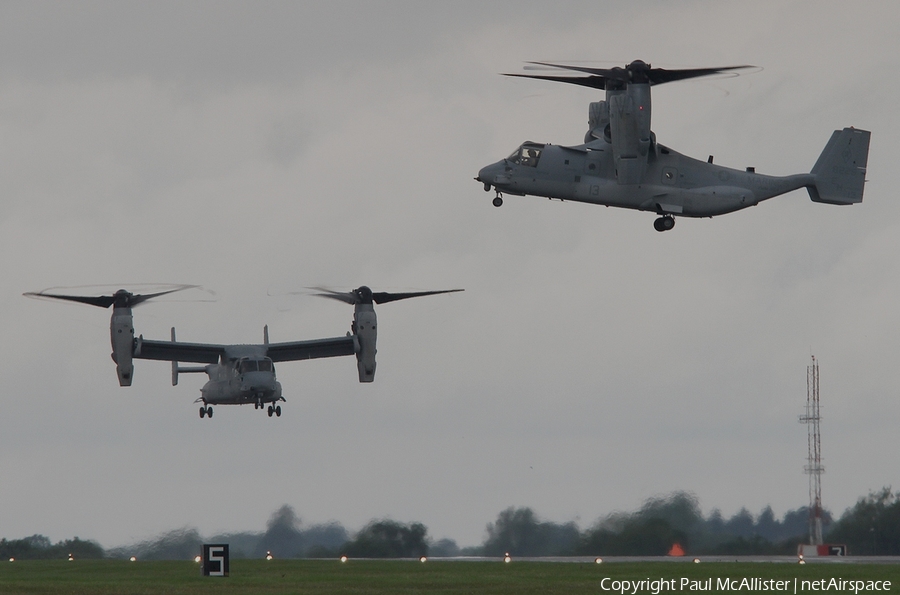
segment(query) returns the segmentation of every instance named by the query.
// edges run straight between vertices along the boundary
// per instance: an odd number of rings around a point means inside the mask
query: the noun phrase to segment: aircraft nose
[[[483,183],[486,191],[490,190],[491,185],[496,184],[501,173],[504,172],[502,162],[497,163],[491,164],[484,167],[479,171],[478,175],[475,179]]]
[[[483,182],[487,184],[493,182],[496,172],[496,164],[492,164],[484,167],[479,170],[478,175],[475,179],[479,181]]]
[[[262,372],[250,372],[244,374],[243,382],[241,388],[243,392],[249,392],[253,393],[260,392],[266,392],[274,390],[275,382],[274,375]]]

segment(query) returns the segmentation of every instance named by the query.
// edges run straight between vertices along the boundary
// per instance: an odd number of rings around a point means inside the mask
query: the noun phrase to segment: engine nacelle
[[[373,382],[375,373],[376,361],[377,318],[372,304],[356,304],[355,309],[353,327],[353,332],[357,337],[359,348],[357,354],[359,382]]]
[[[609,104],[605,101],[591,102],[589,106],[588,128],[584,142],[588,143],[596,139],[604,138],[607,142],[611,142],[610,128]]]
[[[649,84],[632,84],[624,91],[608,92],[609,112],[613,153],[616,165],[618,184],[639,184],[646,169],[648,155],[652,140],[650,128],[651,115],[650,88]]]
[[[110,328],[112,352],[111,356],[116,365],[119,382],[120,386],[128,386],[132,385],[133,369],[134,331],[131,308],[114,308]]]

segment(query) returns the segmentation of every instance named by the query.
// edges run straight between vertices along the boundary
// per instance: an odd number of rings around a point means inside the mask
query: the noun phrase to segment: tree
[[[833,526],[827,535],[829,542],[846,544],[853,554],[886,555],[900,555],[900,494],[893,494],[890,487],[885,487],[879,492],[872,492],[867,496],[859,499],[853,507],[847,510]]]
[[[34,535],[29,537],[17,540],[11,540],[4,539],[0,540],[0,559],[6,559],[13,558],[21,560],[32,559],[64,559],[70,555],[77,559],[93,559],[104,558],[105,552],[97,542],[82,540],[77,537],[54,544],[46,537],[42,535]]]
[[[203,541],[196,528],[185,527],[180,529],[167,532],[152,540],[148,540],[137,544],[131,548],[139,559],[150,560],[186,560],[191,559],[200,554]],[[119,551],[124,551],[124,547]]]
[[[76,559],[101,559],[105,557],[105,551],[98,543],[87,540],[81,540],[77,536],[73,539],[59,542],[54,547],[59,553],[59,559],[71,555]]]
[[[668,520],[661,518],[643,518],[633,516],[616,525],[615,529],[605,526],[602,522],[584,533],[576,551],[579,555],[659,556],[666,555],[674,543],[679,543],[687,550],[688,536],[685,532],[674,528]]]
[[[800,537],[804,539],[808,536],[809,530],[809,507],[805,506],[786,512],[781,523],[781,534],[778,539],[784,539],[792,537]],[[831,513],[827,510],[822,510],[822,515],[823,527],[827,530],[833,522]]]
[[[725,531],[730,535],[748,538],[753,536],[755,532],[755,523],[752,514],[743,506],[735,515],[725,523]]]
[[[666,496],[651,498],[644,502],[640,510],[636,514],[637,518],[648,519],[663,519],[674,529],[687,533],[698,530],[703,521],[698,501],[695,495],[687,492],[679,491]]]
[[[327,523],[314,525],[303,531],[304,545],[305,548],[302,553],[303,557],[320,557],[314,555],[316,551],[321,552],[335,552],[344,544],[348,542],[349,538],[349,534],[343,526],[336,522],[331,522]]]
[[[355,539],[344,545],[344,553],[351,557],[374,558],[398,558],[427,556],[428,552],[427,537],[427,529],[422,523],[413,523],[406,525],[390,520],[372,521],[356,535]]]
[[[300,557],[306,548],[300,528],[301,521],[291,506],[285,504],[272,515],[267,524],[267,529],[260,539],[254,552],[257,557],[264,557],[268,551],[276,552],[279,557]]]
[[[544,556],[569,554],[579,539],[579,530],[574,523],[560,525],[549,522],[541,522],[530,508],[517,508],[510,507],[499,514],[496,522],[488,524],[486,528],[488,535],[483,547],[484,556],[501,556],[507,553],[519,556]]]
[[[50,541],[46,536],[36,534],[22,539],[10,540],[5,539],[0,540],[0,558],[5,559],[13,558],[20,559],[38,559],[46,557],[45,553],[52,546]]]
[[[771,540],[780,533],[780,524],[776,519],[771,506],[767,505],[756,519],[755,534],[766,539]]]

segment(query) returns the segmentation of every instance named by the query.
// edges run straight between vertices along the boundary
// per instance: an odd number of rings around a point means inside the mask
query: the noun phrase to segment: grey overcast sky
[[[92,538],[111,548],[189,525],[203,533],[262,529],[273,510],[290,503],[306,524],[337,520],[353,531],[375,517],[425,523],[432,537],[478,545],[488,522],[507,506],[531,506],[543,519],[587,526],[610,511],[635,509],[648,497],[685,489],[697,495],[704,511],[773,508],[778,515],[807,503],[806,427],[797,422],[806,400],[806,368],[813,353],[820,360],[825,506],[838,514],[872,489],[900,485],[897,360],[900,331],[900,208],[896,188],[900,55],[896,1],[652,1],[519,2],[5,2],[0,5],[0,261],[3,339],[0,343],[0,537]],[[814,204],[802,190],[718,219],[682,220],[671,233],[653,231],[653,214],[515,196],[498,210],[473,176],[526,140],[580,144],[594,90],[502,77],[532,59],[623,64],[635,59],[672,68],[753,64],[763,69],[748,76],[655,86],[653,128],[661,142],[697,158],[778,175],[809,171],[833,130],[851,125],[873,131],[865,201],[849,208]],[[364,284],[383,290],[466,288],[460,293],[379,306],[379,371],[374,385],[359,385],[352,357],[279,365],[287,403],[279,420],[245,407],[217,407],[214,420],[200,420],[194,402],[204,378],[189,375],[173,388],[167,363],[137,362],[134,387],[119,388],[109,356],[108,313],[84,306],[27,300],[22,292],[58,286],[199,283],[204,289],[136,309],[136,331],[163,340],[174,325],[184,341],[259,342],[266,323],[273,342],[343,335],[353,315],[349,306],[293,293],[321,284],[346,290]]]

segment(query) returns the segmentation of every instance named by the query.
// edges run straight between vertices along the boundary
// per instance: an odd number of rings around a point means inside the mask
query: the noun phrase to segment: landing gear
[[[675,219],[670,215],[665,215],[658,218],[654,221],[654,227],[657,231],[661,232],[670,230],[674,228],[675,224]]]
[[[278,417],[282,416],[281,415],[281,407],[279,406],[273,406],[271,404],[268,408],[268,416],[271,417],[274,415]]]
[[[199,410],[199,414],[201,419],[207,416],[212,419],[213,414],[213,410],[211,406],[207,406],[203,407],[203,405]]]
[[[503,202],[502,196],[500,192],[498,191],[496,196],[492,201],[493,206],[498,207],[502,206]]]

